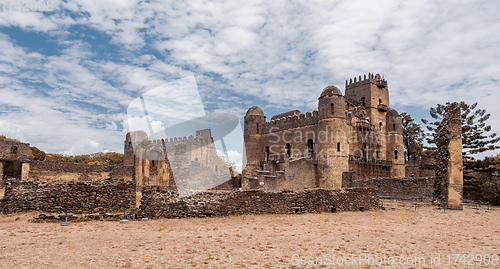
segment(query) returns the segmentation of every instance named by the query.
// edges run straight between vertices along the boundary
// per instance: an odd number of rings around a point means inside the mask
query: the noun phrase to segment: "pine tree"
[[[487,125],[486,122],[490,117],[490,113],[486,113],[486,110],[477,108],[477,102],[471,105],[467,105],[463,100],[460,104],[461,109],[462,133],[463,156],[466,159],[472,158],[471,155],[497,149],[499,149],[498,143],[500,140],[496,133],[490,133],[491,129],[491,125]],[[426,124],[426,128],[429,132],[427,135],[427,142],[430,144],[434,144],[434,135],[435,137],[437,127],[441,121],[444,112],[444,108],[450,103],[448,102],[444,105],[438,104],[436,108],[430,108],[430,116],[436,121],[422,119],[422,123]]]
[[[418,159],[422,156],[423,152],[423,148],[424,132],[420,125],[421,124],[416,123],[412,117],[405,112],[400,114],[402,118],[403,140],[403,144],[404,144],[406,160],[414,160]]]

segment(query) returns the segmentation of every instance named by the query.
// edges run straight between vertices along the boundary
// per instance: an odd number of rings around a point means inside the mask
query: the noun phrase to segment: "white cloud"
[[[23,141],[25,140],[25,136],[21,126],[18,125],[4,120],[0,120],[0,135],[3,135],[9,138],[19,139],[17,140]]]
[[[102,151],[102,148],[98,142],[94,140],[86,138],[82,138],[75,142],[73,144],[69,149],[63,152],[63,154],[68,155],[75,155],[82,154],[90,152],[95,152]]]
[[[98,119],[109,134],[122,131],[106,124],[123,121],[124,107],[143,92],[179,78],[194,74],[205,103],[213,110],[236,111],[241,116],[248,107],[256,105],[273,110],[316,109],[318,95],[326,85],[335,84],[342,88],[345,80],[368,72],[385,74],[389,82],[391,105],[401,110],[410,106],[425,109],[436,104],[454,100],[479,101],[479,106],[492,113],[491,123],[500,122],[500,110],[496,104],[498,97],[500,62],[498,48],[500,41],[499,4],[495,1],[449,3],[430,1],[406,1],[388,0],[376,2],[357,1],[275,1],[217,2],[201,0],[193,1],[172,1],[166,4],[162,1],[79,1],[55,1],[56,12],[48,13],[3,13],[0,23],[3,27],[11,26],[56,37],[61,54],[49,56],[17,46],[6,34],[0,34],[0,86],[6,93],[3,103],[16,103],[18,111],[8,115],[23,122],[27,139],[35,136],[36,121],[29,120],[28,113],[37,120],[65,129],[62,124],[78,123],[79,129],[99,133],[93,125]],[[106,58],[100,48],[109,45],[77,38],[67,40],[70,26],[93,29],[105,34],[118,49],[119,60]],[[42,94],[26,82],[45,82],[51,89]],[[87,102],[89,107],[74,106],[73,101]],[[92,112],[93,106],[101,107],[108,112]],[[500,134],[500,126],[493,124],[494,130]],[[67,135],[75,135],[72,131],[63,131]]]
[[[233,150],[229,150],[225,153],[227,153],[227,157],[229,158],[230,163],[234,163],[236,170],[240,172],[242,171],[242,162],[243,154],[240,152]],[[219,150],[217,150],[217,155],[223,157],[225,160],[225,155],[223,151]]]

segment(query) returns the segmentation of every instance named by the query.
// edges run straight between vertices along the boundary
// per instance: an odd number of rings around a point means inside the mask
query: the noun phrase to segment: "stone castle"
[[[243,172],[242,187],[248,189],[263,188],[269,190],[316,188],[341,188],[346,173],[353,173],[359,178],[394,177],[405,177],[404,151],[402,135],[402,121],[397,111],[389,107],[389,94],[387,81],[379,75],[370,74],[346,81],[345,97],[336,86],[327,86],[318,97],[318,110],[304,114],[296,110],[273,116],[270,121],[266,121],[264,113],[258,106],[251,107],[246,114],[244,121],[244,139],[247,163]]]
[[[444,118],[438,129],[437,138],[436,165],[432,174],[426,175],[411,165],[405,166],[402,132],[402,121],[397,111],[389,107],[388,83],[379,75],[367,75],[346,81],[345,96],[337,87],[327,86],[318,97],[318,110],[304,114],[297,110],[275,115],[267,122],[263,111],[257,107],[250,108],[244,119],[244,138],[246,161],[241,177],[230,177],[225,161],[217,156],[210,129],[196,131],[196,136],[155,140],[149,140],[147,133],[140,131],[128,132],[124,142],[124,166],[117,166],[40,161],[31,160],[30,144],[0,139],[0,179],[6,195],[0,201],[0,211],[7,213],[35,210],[50,212],[61,212],[66,208],[73,212],[94,212],[132,208],[147,217],[174,217],[274,213],[331,212],[338,210],[363,210],[369,208],[377,208],[379,196],[408,200],[430,201],[451,208],[462,209],[463,170],[461,164],[461,146],[460,108],[455,102],[446,108]],[[210,190],[192,196],[178,197],[181,188],[191,190]]]
[[[234,182],[224,187],[233,188],[274,190],[314,188],[318,187],[336,189],[343,187],[343,177],[358,178],[405,177],[405,167],[401,120],[399,114],[389,106],[388,82],[379,75],[369,74],[346,82],[345,97],[336,86],[329,86],[324,89],[318,99],[318,110],[304,114],[297,110],[275,115],[268,122],[261,108],[253,107],[248,110],[244,119],[244,140],[246,155],[246,163],[241,181]],[[48,182],[73,179],[86,180],[98,180],[109,177],[132,180],[139,186],[148,185],[171,186],[178,184],[192,184],[192,189],[206,178],[214,178],[220,184],[230,179],[224,162],[217,156],[210,129],[196,131],[196,136],[150,140],[144,131],[128,132],[124,142],[124,165],[120,167],[63,163],[38,162],[30,160],[29,144],[3,141],[0,150],[1,177],[12,177],[40,182]]]

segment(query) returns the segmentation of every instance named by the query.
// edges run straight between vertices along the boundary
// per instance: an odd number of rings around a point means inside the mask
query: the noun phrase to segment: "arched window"
[[[265,157],[265,161],[268,161],[269,159],[269,154],[270,154],[269,150],[269,146],[267,146],[266,149]]]
[[[286,145],[286,152],[288,157],[291,157],[291,146],[288,142]]]
[[[364,106],[365,106],[366,102],[365,104],[365,97],[362,97],[361,100],[361,105]]]
[[[334,105],[335,104],[331,103],[331,114],[334,114]]]
[[[379,105],[383,104],[382,103],[382,99],[380,97],[379,99]]]
[[[256,123],[256,129],[258,133],[259,131],[259,123]]]
[[[379,122],[379,131],[382,131],[382,127],[383,123],[381,122]]]
[[[398,158],[398,152],[396,149],[394,152],[394,159],[397,160]]]
[[[340,152],[341,150],[341,144],[339,141],[337,144],[337,152]]]
[[[313,156],[314,148],[314,143],[312,139],[310,139],[307,141],[308,155],[308,156],[312,157]]]
[[[393,130],[396,131],[396,124],[394,122],[393,126]]]

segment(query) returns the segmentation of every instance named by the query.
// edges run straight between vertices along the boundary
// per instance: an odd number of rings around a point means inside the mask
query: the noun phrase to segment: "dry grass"
[[[126,225],[115,222],[87,222],[73,223],[66,228],[56,223],[33,223],[29,221],[35,213],[0,216],[0,264],[2,268],[183,268],[191,267],[202,268],[233,268],[237,267],[272,268],[292,268],[292,255],[297,254],[303,257],[330,254],[344,257],[364,253],[374,256],[409,257],[421,256],[429,258],[431,254],[500,254],[500,209],[496,208],[492,213],[475,214],[473,208],[462,211],[451,211],[446,214],[431,208],[419,208],[416,214],[406,207],[389,211],[349,212],[320,214],[240,216],[198,219],[167,219],[144,221],[132,221]],[[428,264],[423,268],[434,268]],[[458,265],[462,268],[470,266]]]

